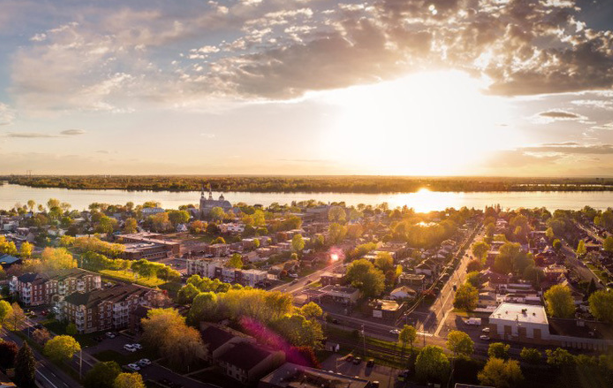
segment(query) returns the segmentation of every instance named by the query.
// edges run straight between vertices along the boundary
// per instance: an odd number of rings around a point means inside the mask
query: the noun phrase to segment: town
[[[503,387],[605,387],[613,384],[613,210],[601,211],[586,207],[581,210],[504,209],[496,205],[477,210],[464,208],[420,213],[408,208],[308,201],[269,205],[235,203],[203,186],[199,202],[174,209],[162,209],[157,202],[114,204],[93,203],[83,212],[54,198],[40,204],[31,200],[0,212],[0,256],[2,287],[0,310],[4,342],[0,343],[0,367],[3,386],[78,387],[352,387],[486,386]]]

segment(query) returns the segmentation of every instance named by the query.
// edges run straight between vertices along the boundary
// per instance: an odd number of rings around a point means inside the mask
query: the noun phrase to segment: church
[[[204,217],[208,215],[214,207],[220,207],[226,212],[232,209],[231,203],[224,198],[223,194],[221,194],[218,200],[213,199],[212,191],[209,188],[209,194],[207,199],[205,196],[205,192],[203,187],[201,193],[200,204],[199,209],[200,217]]]

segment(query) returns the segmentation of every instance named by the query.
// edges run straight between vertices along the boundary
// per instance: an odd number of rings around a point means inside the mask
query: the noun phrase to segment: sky
[[[574,176],[613,177],[613,0],[376,0],[372,1],[282,0],[128,0],[0,0],[0,174],[112,174],[403,175]]]

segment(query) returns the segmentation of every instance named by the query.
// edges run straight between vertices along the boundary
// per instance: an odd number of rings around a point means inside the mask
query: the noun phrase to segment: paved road
[[[301,278],[295,279],[298,281],[294,284],[288,283],[282,284],[278,286],[271,289],[271,291],[282,291],[287,293],[296,294],[300,293],[306,286],[312,282],[318,281],[323,273],[327,272],[331,272],[338,267],[343,265],[342,259],[337,261],[319,270],[318,270],[311,274]]]
[[[37,365],[36,380],[39,386],[47,388],[76,388],[81,387],[81,385],[45,358],[36,349],[32,348],[32,350],[37,361]],[[21,347],[23,343],[23,340],[15,334],[11,332],[4,332],[3,335],[4,339],[12,341],[16,343]]]

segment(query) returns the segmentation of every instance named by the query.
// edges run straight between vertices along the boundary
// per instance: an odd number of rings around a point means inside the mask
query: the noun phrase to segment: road
[[[282,284],[271,289],[271,291],[282,291],[287,293],[296,294],[300,293],[306,286],[312,282],[318,281],[323,273],[327,272],[331,272],[338,267],[342,266],[343,264],[342,260],[339,260],[321,269],[316,271],[311,274],[298,279],[296,283],[292,284],[292,282],[288,283]]]

